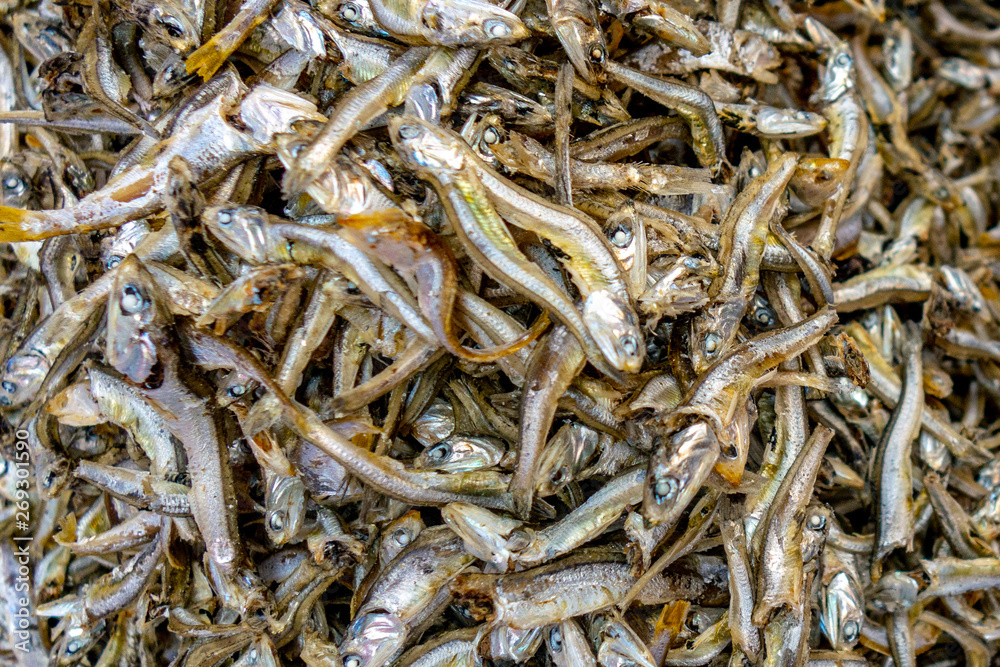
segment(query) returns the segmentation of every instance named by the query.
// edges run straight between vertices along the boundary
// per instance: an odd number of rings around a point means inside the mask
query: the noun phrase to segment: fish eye
[[[605,59],[606,55],[605,49],[601,46],[596,46],[591,49],[590,54],[591,60],[597,63],[603,63]]]
[[[13,382],[9,381],[3,381],[0,385],[3,389],[9,393],[15,393],[17,389],[17,385]]]
[[[663,503],[672,499],[676,496],[679,489],[678,481],[673,477],[667,476],[656,480],[654,487],[654,495],[657,503]]]
[[[842,630],[844,640],[851,644],[856,641],[859,635],[859,625],[856,621],[852,620],[845,623]]]
[[[234,217],[234,212],[229,209],[225,209],[227,210],[222,210],[217,213],[216,218],[217,221],[220,226],[226,227],[232,224]]]
[[[184,33],[183,29],[178,21],[172,17],[165,16],[160,18],[158,22],[162,25],[164,29],[171,37],[176,38],[182,37]]]
[[[361,667],[362,662],[359,656],[352,654],[348,654],[343,657],[342,661],[343,667]]]
[[[106,269],[112,269],[119,265],[123,258],[119,256],[115,255],[108,258],[106,262]]]
[[[133,284],[126,284],[122,290],[122,295],[119,302],[122,311],[126,314],[130,315],[134,314],[144,307],[146,301],[139,287]]]
[[[258,652],[256,648],[253,648],[249,651],[248,656],[248,660],[251,662],[256,662],[258,658]]]
[[[842,53],[836,58],[836,62],[838,65],[845,66],[849,65],[851,62],[851,58],[847,53]]]
[[[562,651],[563,645],[563,641],[560,628],[554,627],[551,631],[549,636],[550,648],[553,652],[558,652]]]
[[[23,191],[25,186],[22,180],[16,176],[10,176],[3,182],[5,189],[19,193]]]
[[[497,20],[489,20],[484,23],[484,28],[487,34],[495,38],[501,38],[511,34],[511,29],[505,22]]]
[[[67,653],[72,654],[78,652],[82,646],[78,640],[71,640],[67,645],[66,649]]]
[[[227,388],[227,395],[236,398],[241,396],[245,394],[247,390],[245,386],[241,385],[235,385]]]
[[[738,448],[734,444],[729,444],[723,449],[722,454],[727,458],[734,459],[738,456],[739,452]]]
[[[627,355],[632,356],[636,354],[639,348],[638,344],[634,336],[626,335],[621,340],[621,345],[623,350]]]
[[[756,314],[756,318],[759,323],[765,325],[770,324],[771,320],[770,314],[764,309],[760,309]]]
[[[489,127],[484,130],[482,137],[484,142],[488,144],[496,144],[499,140],[499,135],[495,128]]]
[[[347,3],[341,7],[341,16],[344,20],[352,22],[359,18],[361,12],[359,7],[353,3]]]
[[[715,353],[718,351],[721,340],[717,334],[709,333],[705,338],[704,350],[710,355]]]
[[[623,225],[619,225],[612,233],[610,239],[613,245],[619,248],[625,248],[631,243],[633,236],[632,230]]]
[[[4,406],[5,407],[9,407],[12,405],[12,401],[8,397],[4,396],[0,396],[0,405]]]
[[[280,531],[284,528],[284,523],[280,512],[273,512],[269,518],[269,524],[270,528],[274,531]]]
[[[405,140],[415,139],[420,133],[419,127],[412,125],[401,125],[398,132],[400,137]]]
[[[451,453],[451,449],[449,445],[442,443],[432,448],[428,453],[428,457],[435,461],[444,461]]]
[[[399,529],[393,533],[392,538],[394,542],[400,546],[407,546],[411,541],[409,533],[403,529]]]
[[[292,145],[289,150],[290,155],[294,158],[297,158],[302,151],[307,145],[303,142],[299,142]]]
[[[817,531],[821,530],[825,527],[826,523],[826,519],[824,515],[816,513],[810,516],[809,519],[809,526],[811,530]]]

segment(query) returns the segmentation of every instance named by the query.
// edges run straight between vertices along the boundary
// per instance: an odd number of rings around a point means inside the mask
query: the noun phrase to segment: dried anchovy
[[[21,665],[304,665],[308,667],[834,665],[992,664],[1000,632],[1000,233],[1000,12],[984,0],[826,3],[666,0],[247,0],[234,6],[188,0],[69,3],[0,6],[0,664]]]

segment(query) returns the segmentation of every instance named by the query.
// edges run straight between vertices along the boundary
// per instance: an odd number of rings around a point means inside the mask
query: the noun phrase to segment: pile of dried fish
[[[313,667],[547,665],[583,667],[917,665],[986,667],[1000,648],[1000,268],[1000,11],[985,0],[831,0],[315,0],[86,0],[43,0],[0,8],[0,663],[15,665],[302,665]]]

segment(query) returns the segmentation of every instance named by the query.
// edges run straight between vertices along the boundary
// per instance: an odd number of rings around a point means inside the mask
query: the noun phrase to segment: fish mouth
[[[585,301],[583,311],[583,319],[589,333],[606,359],[615,369],[629,373],[635,373],[641,369],[645,356],[645,343],[640,329],[635,323],[635,318],[628,307],[619,299],[605,290],[600,290],[590,294]]]
[[[576,19],[570,19],[553,26],[566,53],[567,57],[574,67],[577,73],[589,83],[596,84],[599,78],[598,74],[600,66],[606,58],[607,50],[600,32]]]

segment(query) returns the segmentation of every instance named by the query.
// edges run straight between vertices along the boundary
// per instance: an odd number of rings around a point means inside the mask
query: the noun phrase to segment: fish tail
[[[463,359],[481,363],[489,363],[519,351],[529,344],[538,339],[551,323],[547,312],[543,311],[531,328],[510,342],[500,345],[483,349],[475,349],[458,345],[456,341],[448,340],[449,351]]]
[[[37,240],[45,237],[30,230],[29,224],[34,217],[33,212],[27,210],[4,206],[0,206],[0,242],[6,242],[10,243]]]
[[[224,64],[227,59],[240,45],[255,27],[264,21],[269,14],[269,10],[247,16],[244,9],[224,28],[198,49],[189,56],[186,62],[186,72],[191,74],[197,71],[202,78],[207,81]],[[270,1],[269,6],[276,4]]]
[[[53,536],[56,542],[61,545],[66,545],[71,544],[77,541],[77,520],[74,513],[70,512],[62,523],[61,532]]]
[[[227,59],[231,52],[221,47],[217,35],[195,51],[187,58],[185,66],[188,75],[196,72],[206,81],[214,75]]]

